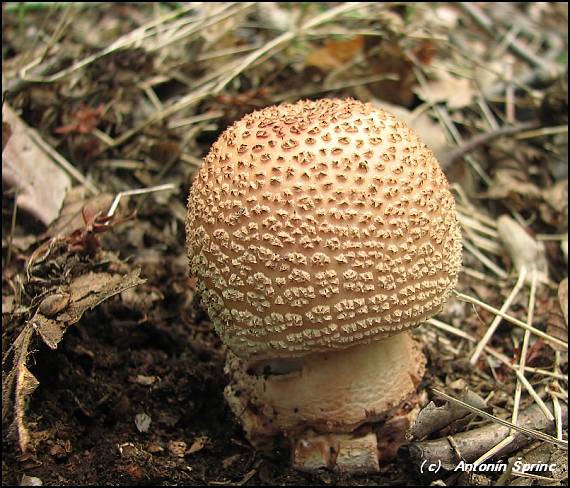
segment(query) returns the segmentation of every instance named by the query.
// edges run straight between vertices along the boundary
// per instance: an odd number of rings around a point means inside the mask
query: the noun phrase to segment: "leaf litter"
[[[4,111],[11,107],[15,116],[3,120],[3,147],[18,179],[3,179],[3,377],[4,482],[12,484],[246,484],[250,485],[515,484],[534,478],[514,473],[472,475],[446,472],[430,477],[418,473],[422,461],[444,449],[452,467],[463,453],[493,462],[517,458],[556,460],[557,470],[544,474],[552,485],[568,483],[561,452],[567,433],[567,5],[551,4],[206,3],[188,4],[4,4],[3,42]],[[195,295],[195,281],[188,274],[184,246],[184,223],[187,192],[201,160],[221,131],[246,113],[275,103],[323,96],[356,97],[402,114],[437,154],[452,184],[464,237],[464,265],[457,292],[437,317],[417,330],[429,358],[422,435],[399,453],[399,461],[382,467],[381,473],[355,479],[334,472],[308,476],[290,469],[286,451],[263,458],[251,448],[224,403],[223,349]],[[36,160],[50,163],[51,176],[63,171],[69,182],[51,196],[37,191],[24,172]],[[15,119],[27,124],[29,139],[13,144],[19,127]],[[480,415],[456,405],[457,397],[485,411]],[[536,442],[503,424],[529,428]],[[38,149],[33,160],[23,157],[26,144]]]

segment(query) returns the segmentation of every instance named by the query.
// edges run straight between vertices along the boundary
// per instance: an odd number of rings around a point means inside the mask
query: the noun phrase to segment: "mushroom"
[[[325,468],[353,473],[378,471],[381,460],[394,456],[419,408],[418,386],[425,371],[425,358],[409,331],[439,311],[456,284],[461,262],[461,235],[448,182],[432,151],[402,122],[388,112],[357,100],[324,99],[273,106],[251,113],[229,127],[213,145],[193,183],[189,196],[186,229],[190,268],[215,329],[229,349],[225,369],[230,379],[224,395],[253,446],[264,452],[289,446],[294,467],[310,471]]]

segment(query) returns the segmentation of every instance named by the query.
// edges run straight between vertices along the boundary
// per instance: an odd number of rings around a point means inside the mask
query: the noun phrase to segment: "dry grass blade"
[[[29,73],[29,71],[42,62],[42,57],[38,58],[23,68],[20,72],[20,79],[27,82],[44,83],[52,83],[66,77],[78,70],[87,66],[95,61],[116,51],[136,45],[146,38],[155,35],[157,26],[167,22],[199,6],[202,2],[197,3],[184,6],[177,10],[152,21],[136,29],[121,37],[104,49],[79,61],[64,69],[48,76],[37,76]]]
[[[534,327],[528,325],[524,322],[509,315],[504,312],[481,301],[475,298],[459,292],[455,292],[456,299],[477,305],[501,317],[506,321],[518,326],[526,330],[528,330],[536,336],[541,337],[559,345],[566,350],[568,349],[568,343],[554,337]]]
[[[483,463],[494,456],[499,452],[505,447],[509,445],[515,438],[512,434],[509,435],[479,457],[478,459],[473,462],[474,467],[479,465]]]
[[[285,45],[294,39],[302,33],[318,26],[348,12],[375,4],[370,2],[348,2],[339,5],[307,21],[293,31],[289,31],[277,37],[252,53],[246,56],[239,65],[217,83],[213,90],[213,94],[218,94],[226,87],[228,83],[254,63],[264,60],[266,56],[278,49],[282,49]]]
[[[546,60],[530,51],[528,47],[524,45],[516,39],[509,39],[507,46],[509,50],[526,61],[533,66],[538,68],[546,72],[552,72],[555,68],[554,64],[550,61]],[[497,40],[503,35],[490,18],[478,7],[470,2],[459,2],[460,7],[475,20],[476,23],[490,35]]]
[[[228,3],[230,4],[218,3],[220,8],[214,12],[206,15],[200,22],[194,22],[189,25],[185,25],[179,30],[162,42],[156,44],[149,48],[150,51],[158,51],[170,45],[210,27],[224,21],[240,12],[246,11],[254,6],[255,2],[241,3]]]
[[[473,354],[470,359],[470,364],[476,364],[485,346],[491,338],[502,320],[501,316],[497,315],[478,344]],[[522,287],[525,281],[527,271],[526,268],[522,268],[517,281],[513,289],[501,307],[501,312],[505,313]]]
[[[528,351],[528,346],[530,338],[530,332],[525,330],[520,354],[519,367],[519,373],[515,390],[512,421],[516,425],[522,390],[522,384],[524,376],[524,370],[526,363],[526,358]],[[527,325],[532,326],[533,317],[536,298],[537,276],[536,268],[532,274],[531,289],[530,293],[527,320]],[[550,412],[546,409],[543,403],[542,404],[544,407],[543,411],[547,417],[551,416]]]
[[[433,318],[428,320],[425,322],[438,329],[469,341],[470,342],[475,343],[479,341],[473,336],[464,331]],[[504,366],[515,371],[519,368],[513,364],[510,358],[489,346],[485,346],[484,350],[489,354],[501,362]],[[560,373],[548,371],[540,368],[536,368],[525,366],[523,371],[527,372],[553,378],[560,380],[566,380],[568,377]],[[534,392],[534,388],[528,382],[522,385],[526,387],[529,385],[531,389],[529,393]]]
[[[130,196],[147,194],[162,191],[173,190],[177,187],[173,184],[165,184],[149,188],[136,189],[119,192],[115,197],[107,213],[107,217],[111,217],[115,212],[119,204],[121,199],[126,196]]]
[[[496,274],[500,278],[504,279],[508,277],[508,273],[504,270],[500,268],[492,261],[480,251],[472,244],[468,241],[464,240],[463,244],[465,249],[469,251],[485,266]]]
[[[457,403],[463,407],[480,416],[488,419],[496,423],[510,428],[531,437],[551,443],[561,448],[566,449],[568,448],[568,441],[560,440],[554,437],[539,431],[522,427],[515,425],[510,422],[495,416],[468,404],[434,388],[430,390],[437,396],[445,400]]]
[[[54,149],[48,144],[47,144],[35,129],[30,129],[28,132],[32,139],[58,164],[74,179],[86,187],[93,194],[98,194],[100,191],[95,184],[90,181],[74,166],[70,163]]]

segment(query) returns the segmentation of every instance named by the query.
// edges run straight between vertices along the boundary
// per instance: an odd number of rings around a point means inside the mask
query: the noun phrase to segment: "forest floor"
[[[417,485],[567,485],[567,322],[568,178],[567,3],[189,3],[25,3],[3,2],[2,320],[3,428],[2,480],[4,485]],[[377,474],[352,476],[328,472],[308,474],[291,469],[288,451],[259,454],[249,444],[223,397],[225,350],[197,299],[184,248],[186,201],[192,179],[213,142],[226,127],[249,112],[279,102],[321,97],[352,97],[384,107],[405,119],[436,154],[450,180],[464,237],[464,264],[456,293],[435,319],[416,330],[429,362],[421,387],[438,406],[447,405],[440,394],[481,400],[487,417],[469,410],[404,447]],[[525,437],[516,432],[496,449],[497,439],[479,439],[457,457],[472,461],[487,454],[489,461],[509,464],[504,472],[464,473],[450,469],[422,474],[421,465],[430,456],[428,440],[464,439],[501,420],[514,423],[518,413],[529,416]],[[513,473],[514,459],[551,464],[556,466],[545,472]]]

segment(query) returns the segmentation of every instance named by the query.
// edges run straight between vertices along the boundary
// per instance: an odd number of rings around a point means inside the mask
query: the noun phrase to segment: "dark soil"
[[[86,191],[76,202],[79,227],[68,227],[57,251],[40,259],[54,225],[38,222],[43,200],[29,211],[13,208],[18,185],[3,181],[2,215],[3,393],[10,373],[30,371],[40,383],[35,391],[20,388],[21,404],[3,395],[2,485],[229,485],[429,485],[432,479],[412,465],[405,447],[375,475],[349,477],[327,472],[310,475],[291,469],[288,451],[260,454],[250,446],[223,397],[225,351],[195,295],[184,251],[186,201],[191,182],[211,145],[226,127],[250,111],[285,101],[324,97],[352,97],[377,104],[389,102],[422,122],[431,147],[438,145],[448,178],[466,197],[453,193],[469,221],[464,237],[487,261],[466,250],[458,290],[500,309],[519,274],[496,231],[498,215],[517,215],[527,234],[544,238],[551,283],[538,291],[534,325],[567,343],[567,323],[559,305],[567,255],[568,210],[567,197],[567,3],[449,3],[371,4],[354,8],[334,2],[231,4],[129,3],[63,4],[3,2],[3,102],[83,178],[71,177],[71,191]],[[456,334],[425,326],[421,328],[428,361],[424,385],[453,393],[467,388],[488,400],[489,411],[507,418],[512,412],[517,379],[510,365],[519,363],[523,332],[503,322],[488,344],[509,359],[502,363],[485,353],[474,366],[468,358],[496,315],[453,298],[440,316]],[[32,323],[41,300],[77,278],[101,271],[132,272],[140,268],[145,283],[110,295],[61,331],[63,338],[49,349]],[[567,400],[567,354],[532,335],[526,365],[558,372],[558,379],[539,373],[527,375],[544,399],[551,401],[549,389]],[[125,199],[109,225],[98,235],[91,216],[80,213],[95,201],[104,214],[115,195],[126,190],[155,188],[168,183],[170,189]],[[268,54],[262,47],[309,20],[320,19],[309,34],[300,32]],[[491,478],[450,473],[444,484],[491,484]],[[508,312],[524,322],[530,294],[526,286]],[[467,431],[483,422],[473,415],[452,428]],[[15,419],[21,418],[30,436],[25,453]],[[141,35],[138,43],[126,42],[108,53],[108,47],[134,33]],[[26,329],[33,338],[27,348],[15,345]],[[164,42],[187,27],[195,25],[175,42]],[[480,16],[490,19],[491,29],[481,28]],[[34,259],[39,262],[29,277],[26,266]],[[520,53],[510,43],[514,38],[527,50]],[[524,391],[521,409],[534,400]],[[434,103],[421,91],[427,89],[437,95]],[[567,472],[553,483],[567,483]],[[3,125],[3,143],[11,129]],[[100,191],[87,192],[88,181]],[[560,245],[566,235],[566,258]],[[445,439],[446,430],[432,433]]]

